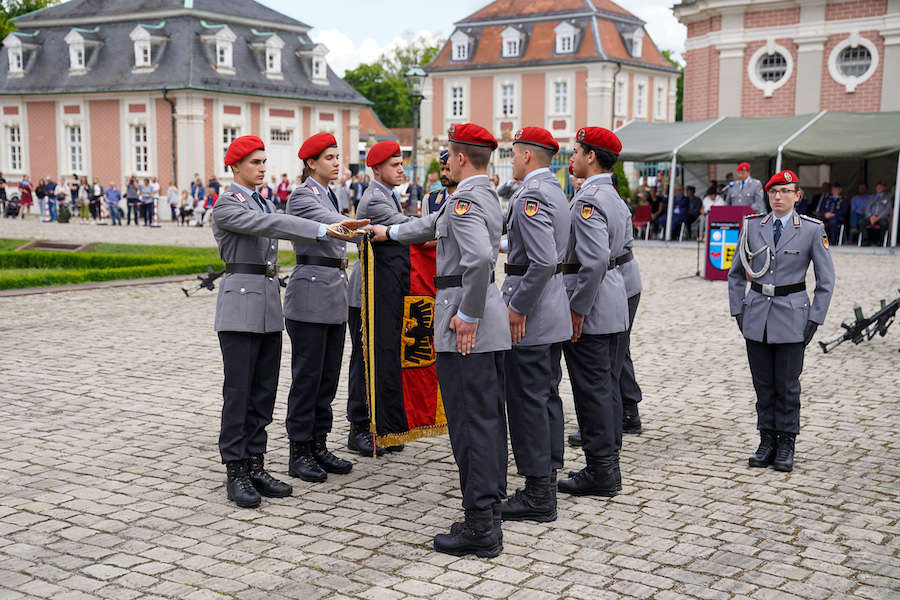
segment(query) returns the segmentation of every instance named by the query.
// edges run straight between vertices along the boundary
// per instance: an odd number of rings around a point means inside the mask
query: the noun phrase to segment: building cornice
[[[574,11],[542,14],[529,16],[512,16],[475,20],[464,20],[453,23],[455,28],[469,27],[477,27],[507,25],[538,22],[559,21],[582,18],[597,17],[612,21],[617,21],[625,23],[645,25],[644,21],[633,15],[627,15],[598,9],[594,10]]]
[[[683,24],[689,23],[725,13],[766,11],[784,8],[795,8],[801,5],[801,0],[755,0],[751,3],[747,0],[698,0],[688,5],[679,4],[672,8],[675,17]]]
[[[587,68],[593,65],[607,64],[611,68],[619,62],[622,62],[622,66],[632,72],[658,76],[661,72],[676,78],[680,71],[674,68],[671,70],[660,67],[649,66],[641,63],[631,63],[609,59],[598,59],[590,62],[585,61],[549,64],[510,66],[485,65],[478,70],[478,75],[509,76],[513,74],[550,73],[556,70],[569,70],[580,67]],[[445,79],[465,77],[471,77],[473,68],[458,69],[443,71],[436,71],[432,73]],[[559,67],[551,71],[550,67]]]

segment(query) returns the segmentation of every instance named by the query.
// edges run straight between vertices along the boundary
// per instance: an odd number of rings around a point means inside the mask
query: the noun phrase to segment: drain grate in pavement
[[[33,240],[16,249],[19,250],[43,250],[67,252],[76,252],[87,251],[97,244],[94,242],[88,243],[46,240]]]

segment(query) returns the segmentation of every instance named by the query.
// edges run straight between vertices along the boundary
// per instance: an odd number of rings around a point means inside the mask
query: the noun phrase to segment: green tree
[[[621,198],[630,204],[632,200],[632,193],[630,189],[629,182],[624,170],[624,164],[620,161],[616,161],[613,171],[616,177],[617,186],[617,190]]]
[[[16,27],[11,21],[14,18],[54,4],[58,4],[59,0],[0,0],[0,40],[5,39],[11,32],[15,31]]]
[[[427,186],[428,175],[432,173],[438,173],[440,176],[440,164],[437,158],[433,158],[430,163],[425,173],[423,181],[423,188]],[[427,194],[427,188],[426,191]]]
[[[413,112],[404,75],[410,67],[415,65],[424,66],[433,60],[443,44],[443,40],[431,41],[424,37],[418,37],[385,53],[374,63],[364,63],[355,68],[345,72],[344,79],[355,89],[373,103],[373,110],[387,127],[412,127]]]
[[[680,72],[677,80],[676,101],[676,110],[675,121],[683,121],[684,78],[684,65],[674,57],[674,54],[672,50],[662,50],[662,54],[667,61],[673,66],[679,69]]]

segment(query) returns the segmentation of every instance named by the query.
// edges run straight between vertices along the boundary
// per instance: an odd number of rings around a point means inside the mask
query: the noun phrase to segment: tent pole
[[[897,173],[895,183],[893,217],[893,221],[891,231],[891,247],[897,247],[898,230],[898,223],[900,223],[900,154],[898,154],[898,158]]]
[[[782,168],[782,154],[785,147],[787,145],[807,129],[828,112],[827,108],[819,113],[782,143],[779,146],[777,150],[777,155],[775,173],[781,172]]]

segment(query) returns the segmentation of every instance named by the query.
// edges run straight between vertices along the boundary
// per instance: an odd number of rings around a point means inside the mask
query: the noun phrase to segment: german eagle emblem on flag
[[[583,203],[581,210],[581,215],[584,219],[588,219],[592,216],[594,208],[591,204]]]
[[[455,207],[455,211],[458,215],[462,215],[469,211],[470,207],[470,201],[459,199]]]
[[[526,215],[530,217],[535,215],[538,211],[539,206],[537,200],[526,200],[524,207],[524,211]]]

